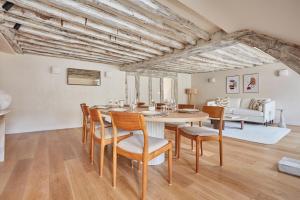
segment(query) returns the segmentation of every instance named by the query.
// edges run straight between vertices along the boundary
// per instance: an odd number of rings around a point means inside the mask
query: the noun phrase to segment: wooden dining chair
[[[86,103],[84,103],[80,104],[80,105],[83,115],[82,120],[83,118],[82,125],[82,143],[85,144],[87,140],[89,127],[90,127],[89,112],[89,106],[86,105]]]
[[[114,137],[113,154],[113,187],[116,187],[116,180],[117,158],[117,154],[142,163],[142,189],[141,200],[146,198],[147,185],[148,173],[148,161],[149,161],[163,153],[168,151],[168,180],[170,185],[172,182],[172,145],[171,141],[164,139],[152,137],[148,136],[148,132],[145,124],[144,115],[137,113],[111,112],[112,123],[114,136],[116,136],[119,130],[134,131],[134,135],[117,143],[118,142],[116,137]]]
[[[141,107],[145,105],[145,102],[137,102],[137,107]]]
[[[215,129],[206,127],[184,127],[179,129],[178,140],[178,159],[180,156],[180,150],[181,136],[183,136],[192,140],[196,141],[196,173],[198,173],[199,169],[199,152],[201,149],[201,155],[203,155],[202,142],[203,141],[218,141],[219,143],[219,148],[220,166],[224,165],[223,164],[223,159],[222,138],[222,130],[223,121],[224,109],[223,107],[213,106],[204,106],[202,110],[204,112],[209,114],[209,117],[219,121],[219,130]]]
[[[94,161],[94,144],[97,143],[100,145],[99,152],[99,175],[101,178],[103,174],[104,154],[105,146],[113,143],[113,136],[111,124],[105,122],[99,109],[95,108],[94,109],[90,109],[90,113],[91,129],[90,133],[91,133],[90,154],[90,160],[92,165]],[[132,135],[130,132],[126,131],[119,131],[116,137],[117,141],[119,141],[128,137]]]
[[[156,109],[160,109],[167,104],[163,103],[156,103],[155,105]]]
[[[168,130],[173,131],[175,134],[175,157],[177,157],[178,153],[178,131],[180,127],[183,127],[187,125],[186,123],[165,123],[165,129]],[[194,109],[195,107],[195,105],[191,104],[178,104],[178,109]],[[193,140],[191,140],[191,147],[193,151]]]

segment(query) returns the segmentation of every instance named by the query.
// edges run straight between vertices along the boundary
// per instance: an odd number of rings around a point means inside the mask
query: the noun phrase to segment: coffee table
[[[240,125],[241,123],[240,129],[243,129],[244,127],[244,122],[249,118],[245,117],[236,115],[224,115],[222,128],[223,128],[224,131],[225,123],[226,121],[239,122],[240,122]],[[211,118],[211,123],[213,124],[213,128],[218,129],[219,129],[219,120]]]

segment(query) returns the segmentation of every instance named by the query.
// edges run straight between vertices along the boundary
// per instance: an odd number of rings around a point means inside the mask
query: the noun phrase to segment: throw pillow
[[[261,100],[251,99],[250,104],[249,102],[249,106],[248,108],[253,110],[257,110],[262,112],[263,110],[263,106],[266,102],[266,100]]]
[[[222,98],[218,97],[216,100],[216,105],[218,106],[225,107],[229,107],[230,101],[229,97]]]

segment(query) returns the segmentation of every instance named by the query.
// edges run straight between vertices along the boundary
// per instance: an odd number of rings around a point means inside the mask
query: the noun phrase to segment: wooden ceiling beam
[[[134,68],[138,69],[139,68],[146,68],[153,65],[157,63],[164,62],[169,60],[173,60],[177,58],[185,58],[191,55],[192,54],[198,54],[206,52],[208,52],[221,48],[227,47],[237,43],[234,39],[235,38],[248,33],[247,29],[246,31],[237,32],[233,34],[229,34],[229,35],[223,32],[218,32],[213,35],[211,40],[209,41],[204,41],[202,40],[198,41],[197,45],[193,46],[186,47],[186,48],[182,50],[178,50],[171,54],[169,54],[151,59],[147,61],[143,61],[135,64],[122,65],[121,70],[126,69],[126,67]]]
[[[140,13],[139,11],[135,10],[133,6],[126,5],[125,1],[111,0],[79,0],[77,1],[87,3],[92,6],[93,6],[117,16],[121,19],[125,21],[130,21],[152,32],[158,32],[162,35],[166,37],[172,38],[182,43],[188,43],[195,46],[197,38],[185,33],[179,30],[171,28],[171,27],[154,18],[147,17],[144,13]]]
[[[39,26],[28,24],[24,25],[22,25],[17,32],[30,34],[45,38],[49,38],[57,40],[60,40],[72,43],[78,43],[80,44],[82,40],[85,43],[90,43],[97,46],[98,48],[108,52],[115,53],[122,55],[126,55],[132,57],[143,59],[147,59],[149,58],[143,55],[140,55],[134,51],[132,52],[128,49],[124,48],[124,51],[122,48],[118,48],[106,47],[105,44],[107,43],[103,43],[103,41],[91,38],[78,35],[69,33],[64,31],[57,30],[42,26]],[[14,24],[14,23],[9,22],[5,22],[3,25],[10,28],[13,28]],[[25,25],[29,25],[33,27],[28,27]],[[37,29],[40,28],[44,30]],[[108,45],[109,47],[109,42]]]
[[[24,49],[23,52],[24,54],[35,55],[51,57],[58,58],[70,59],[75,60],[91,62],[96,63],[107,64],[114,65],[118,65],[118,63],[96,59],[91,59],[86,57],[70,55],[69,54],[53,53],[53,52],[51,53],[43,51],[37,50]]]
[[[34,45],[26,43],[21,43],[20,45],[22,49],[39,51],[51,53],[66,55],[65,54],[72,56],[85,57],[91,59],[98,60],[100,59],[104,61],[117,63],[120,64],[124,61],[121,60],[117,60],[109,58],[102,57],[100,56],[96,56],[84,53],[75,52],[71,52],[68,50],[59,49],[50,47],[46,47],[38,45]]]
[[[173,22],[177,25],[174,25],[181,28],[179,29],[188,29],[193,33],[199,37],[205,40],[209,40],[210,38],[210,34],[197,26],[189,21],[181,17],[177,14],[165,6],[153,0],[129,0],[132,4],[136,4],[142,8],[146,11],[151,12],[153,15],[162,17],[163,19],[167,19],[168,21]]]
[[[24,17],[33,17],[33,19],[43,19],[44,22],[50,24],[57,25],[57,20],[60,24],[62,20],[73,23],[79,26],[81,26],[95,30],[115,37],[111,38],[114,39],[116,44],[119,39],[123,39],[129,41],[149,47],[154,48],[161,51],[168,52],[172,52],[171,48],[167,46],[159,44],[154,42],[126,32],[122,30],[105,25],[101,23],[98,23],[86,18],[71,13],[65,12],[59,9],[36,1],[16,0],[10,0],[17,5],[12,8],[9,12],[18,15],[22,15],[22,13]],[[17,6],[21,7],[22,9],[18,8]],[[110,42],[114,42],[113,40]]]
[[[53,39],[44,41],[46,40],[45,39],[41,37],[25,33],[19,34],[18,32],[16,35],[16,40],[19,41],[29,41],[33,42],[35,41],[39,42],[43,42],[55,45],[60,45],[69,47],[77,49],[81,49],[86,51],[88,52],[92,52],[101,54],[114,57],[123,58],[136,62],[138,60],[142,60],[139,58],[131,57],[111,52],[92,46],[88,44],[83,44],[64,42],[66,41],[53,40]]]
[[[128,21],[125,21],[119,18],[95,8],[82,3],[70,0],[63,0],[65,1],[57,0],[42,0],[43,3],[49,3],[54,6],[69,12],[72,12],[86,17],[92,19],[96,20],[102,23],[109,24],[117,28],[122,29],[128,32],[133,34],[137,34],[141,37],[151,40],[163,45],[169,46],[173,48],[180,49],[184,48],[183,44],[175,40],[169,38],[147,30],[140,26],[132,23]]]
[[[126,57],[116,54],[109,54],[105,52],[93,51],[87,50],[89,49],[79,48],[75,48],[75,46],[66,44],[59,43],[59,44],[48,42],[41,41],[24,37],[18,37],[18,43],[21,44],[29,44],[41,46],[46,47],[56,48],[58,49],[67,50],[71,52],[85,53],[90,55],[97,56],[105,58],[109,58],[118,60],[119,59],[123,60],[129,63],[130,62],[136,62],[130,58]]]
[[[53,33],[53,29],[49,29],[49,27],[54,26],[57,31],[65,30],[74,32],[67,34],[71,37],[76,38],[81,37],[74,33],[80,33],[81,35],[85,35],[89,37],[93,37],[101,40],[103,45],[104,45],[125,50],[124,45],[129,50],[133,51],[137,54],[142,54],[140,53],[145,52],[150,57],[154,57],[150,55],[153,54],[160,55],[164,54],[161,51],[148,47],[121,39],[113,38],[111,36],[100,33],[81,26],[75,25],[67,22],[63,22],[55,20],[47,20],[39,16],[35,13],[30,11],[24,11],[15,9],[11,11],[13,14],[5,13],[0,14],[0,18],[17,23],[26,25],[37,28],[46,30]],[[47,27],[44,26],[47,25]]]

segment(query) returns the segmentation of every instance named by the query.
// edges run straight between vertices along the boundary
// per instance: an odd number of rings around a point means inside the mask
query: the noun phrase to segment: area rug
[[[225,129],[223,132],[223,136],[234,138],[242,140],[264,144],[275,144],[288,134],[289,134],[291,130],[287,128],[272,127],[270,126],[266,127],[262,125],[258,124],[253,124],[245,123],[244,128],[242,131],[240,128],[240,123],[230,122],[226,122],[225,125]]]

